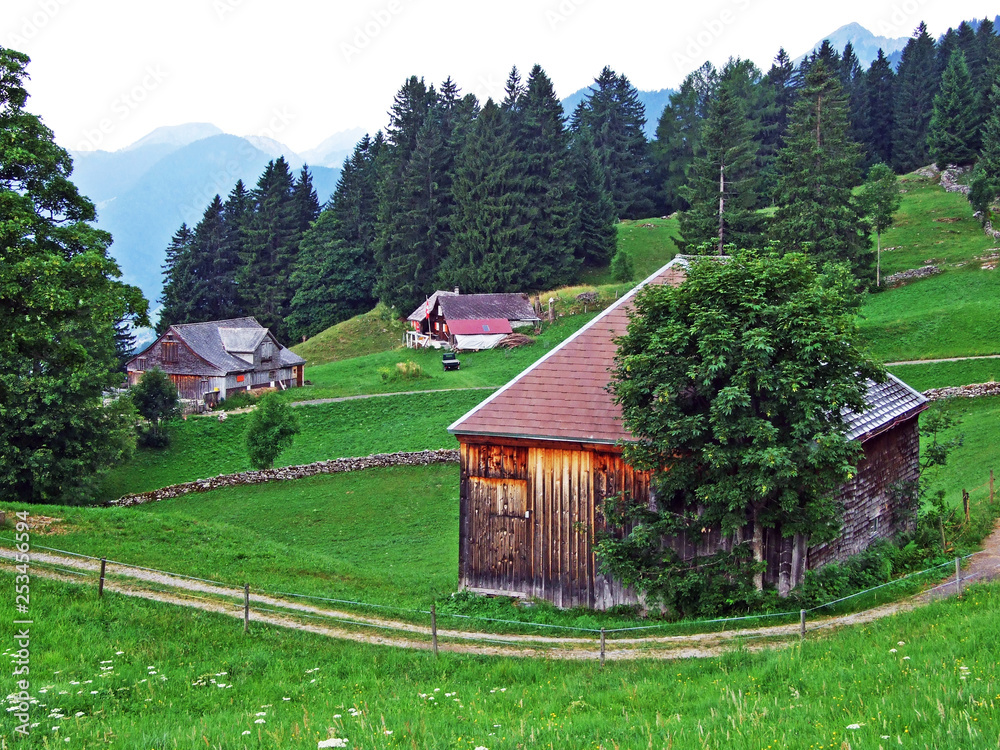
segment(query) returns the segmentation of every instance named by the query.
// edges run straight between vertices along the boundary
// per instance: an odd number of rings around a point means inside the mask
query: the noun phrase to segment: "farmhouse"
[[[601,572],[594,553],[595,535],[608,530],[600,509],[603,500],[622,491],[637,503],[653,503],[648,474],[634,470],[623,461],[620,443],[631,438],[621,423],[621,412],[606,389],[616,350],[613,339],[625,333],[634,290],[448,428],[459,439],[461,459],[460,504],[460,586],[476,592],[538,597],[562,607],[583,606],[600,609],[636,602],[635,594]],[[802,535],[784,539],[778,529],[768,530],[764,543],[765,581],[776,585],[783,596],[803,580],[804,572],[860,552],[876,539],[892,536],[908,523],[894,486],[917,479],[919,451],[917,416],[927,405],[923,396],[892,376],[883,384],[869,383],[866,412],[846,415],[848,438],[861,441],[864,452],[855,479],[840,489],[844,523],[840,537],[829,543],[813,545]],[[715,529],[691,538],[681,535],[668,542],[685,559],[727,548],[734,542]],[[684,280],[690,259],[679,255],[643,283],[678,285]]]
[[[136,385],[145,370],[158,368],[166,372],[177,387],[181,398],[197,400],[213,405],[238,391],[267,387],[284,389],[302,385],[305,360],[281,345],[270,332],[252,317],[171,326],[148,347],[126,364],[129,385]]]
[[[460,294],[457,288],[453,291],[437,291],[407,317],[412,329],[407,332],[406,345],[412,348],[448,345],[455,349],[472,350],[492,348],[516,327],[536,326],[541,321],[525,295],[514,293],[480,294]]]

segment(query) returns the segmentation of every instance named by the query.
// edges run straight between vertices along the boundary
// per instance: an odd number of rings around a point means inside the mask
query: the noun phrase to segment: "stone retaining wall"
[[[954,387],[948,387],[926,390],[923,395],[929,400],[934,401],[954,397],[971,398],[1000,395],[1000,383],[994,382],[977,384]]]
[[[415,452],[404,452],[356,458],[342,458],[301,465],[223,475],[170,486],[153,491],[129,495],[107,502],[107,506],[124,507],[163,500],[194,492],[203,492],[225,487],[257,484],[276,481],[291,480],[322,474],[329,474],[380,467],[429,465],[439,463],[459,463],[459,450],[440,449]]]

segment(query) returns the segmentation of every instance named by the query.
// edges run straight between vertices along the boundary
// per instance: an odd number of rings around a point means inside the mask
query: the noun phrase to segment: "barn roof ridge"
[[[665,273],[673,265],[682,265],[686,268],[690,263],[691,256],[678,254],[667,263],[623,295],[614,303],[573,334],[533,363],[486,399],[474,407],[446,428],[451,433],[457,432],[460,424],[488,405],[576,339],[592,328],[633,297],[638,291]],[[521,435],[507,434],[506,437],[522,437]]]

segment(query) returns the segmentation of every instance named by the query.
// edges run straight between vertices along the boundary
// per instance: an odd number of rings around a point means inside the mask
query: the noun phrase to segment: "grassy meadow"
[[[972,586],[961,600],[948,600],[863,626],[845,629],[776,651],[734,650],[718,658],[669,661],[558,662],[545,659],[508,659],[395,649],[331,640],[318,635],[252,624],[247,636],[236,619],[108,593],[98,601],[92,587],[33,579],[31,683],[37,700],[30,708],[33,725],[28,741],[10,747],[55,748],[313,748],[332,736],[355,748],[690,748],[740,750],[844,748],[992,748],[1000,728],[1000,633],[995,613],[1000,604],[1000,586]],[[15,619],[11,598],[0,598],[0,618]],[[4,711],[0,735],[12,737],[13,717]],[[13,587],[13,575],[0,572],[0,586]]]

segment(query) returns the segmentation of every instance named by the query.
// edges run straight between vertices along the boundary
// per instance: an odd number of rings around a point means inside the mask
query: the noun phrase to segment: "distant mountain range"
[[[122,268],[124,281],[139,286],[154,308],[162,287],[161,269],[170,238],[183,222],[195,225],[216,193],[225,198],[240,178],[249,187],[254,186],[267,163],[281,154],[296,172],[307,162],[321,203],[326,201],[335,189],[343,160],[363,134],[361,128],[337,134],[306,154],[298,154],[280,142],[259,136],[241,137],[227,134],[207,122],[159,128],[121,151],[71,151],[74,162],[73,182],[97,205],[99,227],[112,233],[114,241],[110,252]]]

